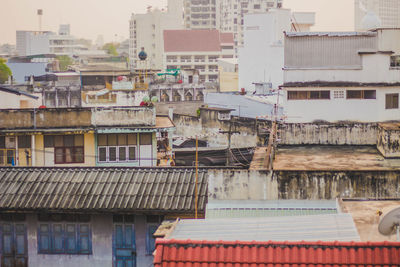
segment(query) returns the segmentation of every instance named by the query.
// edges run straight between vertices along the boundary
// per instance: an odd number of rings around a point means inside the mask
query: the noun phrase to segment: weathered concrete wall
[[[154,108],[140,107],[112,107],[106,108],[64,108],[44,109],[0,110],[0,129],[15,129],[56,128],[65,128],[107,126],[155,126],[156,117]]]
[[[4,110],[0,111],[0,128],[28,128],[32,126],[33,124],[33,118],[31,115],[31,111],[27,110],[16,110],[12,109],[14,110]]]
[[[208,187],[209,199],[235,200],[248,199],[256,200],[279,199],[310,199],[314,200],[323,199],[334,199],[338,197],[359,198],[396,198],[400,196],[400,172],[392,171],[287,171],[264,172],[260,171],[237,170],[209,170],[209,183]]]
[[[90,224],[92,233],[92,255],[77,255],[55,254],[38,254],[37,237],[38,222],[36,214],[28,214],[27,219],[28,255],[28,266],[35,267],[74,267],[78,266],[83,267],[108,267],[113,266],[112,235],[113,237],[113,222],[112,215],[92,215]],[[153,256],[146,254],[146,215],[135,215],[135,231],[136,253],[136,266],[152,266]]]
[[[379,127],[378,134],[378,141],[377,148],[380,152],[385,158],[396,158],[400,157],[400,129],[386,129],[382,127]]]
[[[92,215],[91,225],[92,233],[92,255],[73,255],[53,254],[55,255],[47,254],[38,254],[37,239],[37,231],[38,227],[37,216],[36,214],[27,215],[28,237],[28,266],[37,267],[52,267],[56,266],[61,267],[72,267],[79,266],[84,267],[112,266],[112,233],[113,229],[112,224],[112,215]]]
[[[209,200],[213,199],[218,200],[269,200],[278,199],[279,192],[278,191],[278,185],[277,180],[272,178],[272,173],[259,171],[237,170],[210,170],[208,173],[209,176],[208,181],[208,196]]]
[[[91,124],[95,126],[133,126],[137,125],[150,126],[155,126],[155,113],[153,108],[119,108],[113,107],[111,108],[96,108],[92,109],[91,118]]]
[[[269,127],[268,123],[264,121],[257,121],[253,119],[232,117],[231,121],[227,120],[219,120],[216,112],[201,111],[200,117],[175,114],[173,120],[176,126],[176,130],[175,135],[185,138],[193,138],[197,135],[200,139],[208,141],[210,147],[224,147],[228,146],[228,133],[220,133],[220,131],[230,131],[234,132],[231,137],[231,148],[254,147],[258,145],[263,145],[265,137],[264,131],[261,130]]]
[[[177,114],[181,114],[193,116],[196,116],[198,108],[205,104],[204,103],[203,101],[185,101],[183,102],[169,102],[167,103],[163,102],[159,102],[155,104],[157,115],[168,115],[169,113],[169,108],[173,108],[173,112]]]
[[[303,124],[301,123],[280,124],[280,144],[291,145],[309,144],[354,145],[375,145],[377,142],[377,131],[378,127],[376,123],[328,123],[324,124],[308,123]]]

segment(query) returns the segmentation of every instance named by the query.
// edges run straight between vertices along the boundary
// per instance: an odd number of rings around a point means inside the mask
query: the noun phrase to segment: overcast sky
[[[148,5],[155,6],[162,8],[166,6],[167,0],[55,0],[0,0],[0,7],[1,11],[0,20],[0,44],[7,43],[15,44],[15,30],[38,30],[39,26],[38,18],[36,14],[36,9],[43,9],[42,30],[58,31],[58,24],[71,24],[71,34],[79,38],[86,38],[95,41],[98,35],[103,35],[106,41],[118,41],[123,38],[128,38],[129,34],[129,20],[132,13],[143,13]],[[354,29],[354,8],[353,0],[284,0],[284,8],[290,8],[295,11],[313,11],[317,13],[316,22],[316,26],[311,30],[320,31],[349,31]]]

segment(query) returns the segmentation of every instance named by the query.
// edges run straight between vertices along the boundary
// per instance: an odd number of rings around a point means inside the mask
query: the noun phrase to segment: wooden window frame
[[[97,151],[98,151],[97,162],[100,163],[124,163],[137,162],[138,160],[137,151],[138,151],[137,147],[139,147],[136,145],[128,145],[124,146],[98,146]],[[110,161],[109,158],[109,149],[113,147],[116,148],[116,160],[114,161]],[[122,147],[126,148],[126,153],[125,151],[126,156],[126,160],[120,160],[119,157],[119,148],[120,148]],[[101,149],[104,148],[106,149],[106,160],[104,161],[100,161],[100,149]],[[129,150],[130,148],[134,148],[135,150],[135,159],[133,160],[129,159]]]
[[[288,101],[297,100],[331,100],[331,90],[288,90],[287,93],[287,99]],[[329,94],[329,98],[322,98],[323,91],[324,92],[328,92]],[[311,94],[314,93],[318,93],[318,98],[311,98]],[[295,91],[296,95],[295,98],[291,98],[290,99],[289,94],[293,94]],[[299,95],[300,93],[305,94],[305,98],[299,98]]]
[[[84,163],[85,161],[85,159],[84,146],[74,146],[68,147],[62,146],[64,147],[54,147],[54,163],[57,164],[69,164],[80,163]],[[61,162],[57,161],[57,157],[56,150],[58,149],[62,149],[63,151],[62,153],[63,159]],[[71,149],[72,159],[74,159],[70,162],[67,162],[66,159],[66,149]],[[83,153],[82,154],[82,161],[77,161],[76,158],[77,153],[76,152],[77,149],[82,149]]]
[[[390,94],[385,94],[385,109],[399,109],[399,94],[397,93],[388,93]],[[396,105],[393,105],[394,103],[392,98],[391,102],[389,107],[388,105],[388,97],[397,97],[397,101]]]
[[[376,100],[376,90],[346,90],[346,99],[351,100]],[[360,97],[354,97],[349,98],[349,92],[360,92]],[[374,97],[372,98],[366,98],[366,92],[374,92]]]

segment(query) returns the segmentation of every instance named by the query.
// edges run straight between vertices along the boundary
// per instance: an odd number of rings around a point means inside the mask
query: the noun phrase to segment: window
[[[385,108],[388,109],[398,109],[399,107],[399,94],[386,94],[386,101]]]
[[[147,133],[145,134],[140,134],[140,145],[151,145],[152,143],[152,135],[151,133]]]
[[[315,100],[326,99],[330,99],[330,92],[329,90],[326,90],[322,91],[288,91],[288,100]]]
[[[155,239],[154,234],[158,228],[162,220],[162,218],[163,217],[154,215],[152,216],[146,216],[146,254],[150,255],[154,252],[155,248]]]
[[[91,233],[89,222],[90,220],[90,215],[56,214],[41,214],[37,216],[39,221],[38,236],[38,253],[45,254],[92,254]]]
[[[27,135],[23,136],[18,136],[18,148],[31,148],[31,137],[30,135]]]
[[[55,163],[57,164],[80,163],[84,163],[84,135],[56,135],[52,136],[44,136],[44,147],[54,147],[54,151]]]
[[[98,162],[127,162],[136,161],[137,134],[100,134],[97,136],[98,144]]]
[[[347,90],[347,99],[376,99],[376,90]]]
[[[390,66],[393,67],[400,67],[400,56],[398,55],[394,56],[391,56],[390,59]]]

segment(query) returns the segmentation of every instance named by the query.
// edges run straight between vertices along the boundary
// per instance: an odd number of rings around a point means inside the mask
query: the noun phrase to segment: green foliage
[[[119,46],[119,44],[117,43],[108,43],[104,45],[102,49],[105,50],[106,50],[107,54],[114,56],[118,56],[117,50],[116,50]]]
[[[10,69],[6,64],[6,60],[2,58],[0,58],[0,84],[4,84],[12,74],[11,70]]]
[[[67,55],[63,55],[61,56],[57,56],[57,58],[59,62],[60,71],[66,71],[68,70],[68,66],[72,65],[73,64],[73,60],[68,56]]]

